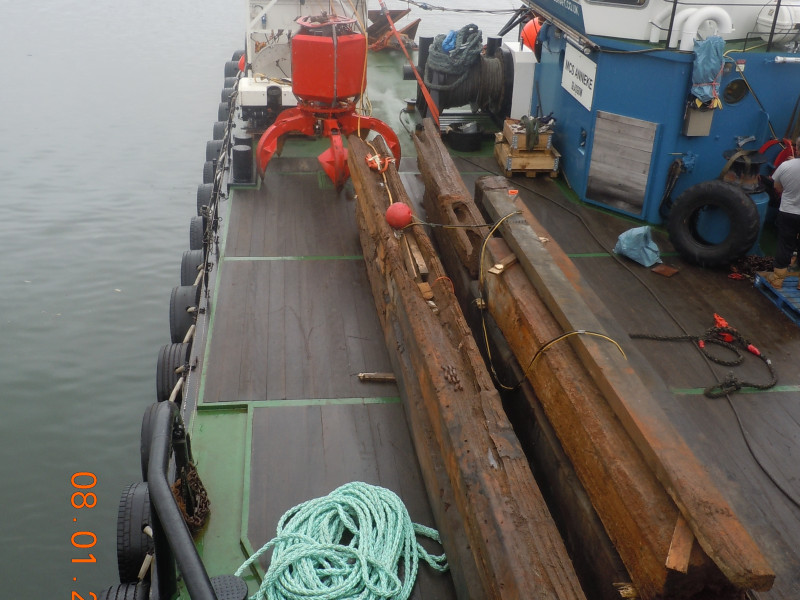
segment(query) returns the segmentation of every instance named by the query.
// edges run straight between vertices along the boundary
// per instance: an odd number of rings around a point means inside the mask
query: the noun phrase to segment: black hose
[[[171,452],[173,425],[180,420],[177,407],[172,402],[162,402],[157,407],[154,415],[148,467],[148,482],[151,505],[157,518],[158,527],[154,527],[154,543],[156,547],[156,566],[158,577],[159,594],[163,598],[171,598],[175,592],[174,566],[171,553],[181,573],[192,600],[218,600],[208,575],[194,545],[191,535],[173,495],[168,481],[167,472]]]

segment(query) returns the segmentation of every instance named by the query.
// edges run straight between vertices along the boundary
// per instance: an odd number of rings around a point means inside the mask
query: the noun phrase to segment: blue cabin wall
[[[693,53],[671,51],[629,53],[644,47],[617,40],[598,39],[604,49],[622,52],[594,52],[588,56],[597,66],[591,110],[587,109],[561,87],[566,39],[552,27],[542,29],[541,62],[537,64],[532,114],[553,112],[557,119],[553,144],[562,155],[561,168],[570,186],[584,201],[593,202],[587,195],[588,177],[594,139],[593,134],[598,110],[657,124],[648,180],[641,212],[610,208],[652,223],[660,223],[659,208],[667,181],[670,166],[676,158],[682,158],[686,168],[679,178],[672,193],[673,199],[691,185],[718,177],[726,162],[723,152],[736,147],[739,139],[754,136],[755,140],[743,145],[747,149],[757,149],[771,137],[766,115],[750,92],[739,102],[713,111],[711,132],[706,136],[689,137],[682,134],[691,81]],[[800,65],[775,65],[773,54],[751,54],[745,58],[744,73],[770,116],[777,135],[782,138],[800,90]],[[724,67],[719,96],[731,80],[741,77],[733,63],[741,55],[730,53],[731,63]]]

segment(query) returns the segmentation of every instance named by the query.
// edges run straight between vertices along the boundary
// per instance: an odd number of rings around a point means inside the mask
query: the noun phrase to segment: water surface
[[[69,598],[73,589],[84,595],[116,583],[116,513],[120,493],[125,485],[139,480],[139,426],[144,409],[154,400],[155,361],[159,347],[169,341],[168,306],[170,289],[179,283],[180,256],[188,247],[188,223],[195,210],[195,194],[218,105],[225,62],[243,42],[245,3],[220,0],[137,1],[132,3],[41,0],[37,3],[0,0],[0,183],[0,399],[3,413],[0,417],[0,575],[7,597],[24,598]],[[486,19],[477,15],[421,11],[421,35],[433,35]],[[70,476],[83,470],[96,474],[96,507],[73,508]],[[91,531],[98,539],[92,550],[74,550],[70,538],[77,531]],[[432,4],[463,8],[488,6],[487,2],[444,0]],[[494,34],[509,15],[498,15],[484,29],[484,35]],[[96,564],[70,562],[90,552],[97,558]],[[511,0],[497,0],[492,9],[515,8]],[[401,8],[407,4],[394,1],[388,7]]]

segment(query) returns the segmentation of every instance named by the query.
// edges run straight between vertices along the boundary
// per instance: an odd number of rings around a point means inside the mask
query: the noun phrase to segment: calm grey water
[[[129,3],[78,0],[0,1],[0,340],[0,598],[70,598],[72,589],[85,596],[116,582],[116,513],[120,492],[126,484],[139,480],[139,428],[143,411],[154,399],[155,362],[159,346],[169,341],[167,308],[171,288],[179,283],[180,254],[188,247],[188,225],[195,208],[195,194],[218,105],[225,62],[243,42],[245,2],[224,0],[139,0]],[[473,22],[486,23],[486,17],[422,11],[422,35],[432,35]],[[76,509],[71,505],[71,475],[84,470],[96,474],[96,507]],[[440,0],[430,4],[462,8],[510,9],[516,6],[511,0],[481,1]],[[92,531],[98,542],[91,550],[76,550],[69,539],[76,531]],[[499,14],[483,27],[485,35],[494,34],[509,16]],[[90,552],[98,559],[94,565],[70,562]],[[389,8],[403,8],[405,2],[388,1]]]

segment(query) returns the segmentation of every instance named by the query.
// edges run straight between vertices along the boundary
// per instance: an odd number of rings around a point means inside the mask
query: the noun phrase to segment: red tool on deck
[[[269,161],[278,148],[280,137],[295,132],[311,136],[320,135],[330,138],[331,146],[318,157],[323,169],[339,191],[349,176],[346,151],[341,137],[356,132],[363,136],[370,131],[380,133],[398,162],[400,158],[400,143],[394,132],[384,121],[356,114],[356,101],[366,88],[366,37],[353,30],[354,19],[324,14],[296,19],[301,29],[292,39],[292,91],[299,99],[297,107],[284,111],[264,133],[257,146],[256,156],[259,172],[262,177]]]

